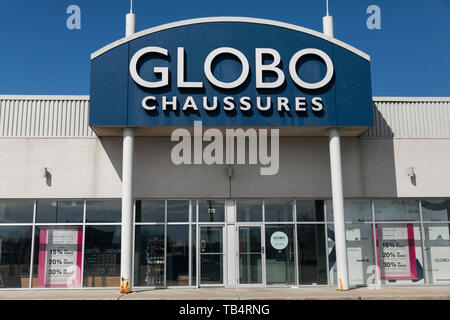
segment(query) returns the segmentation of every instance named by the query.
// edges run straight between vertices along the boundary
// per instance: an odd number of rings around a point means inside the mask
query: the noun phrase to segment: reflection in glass
[[[189,200],[168,200],[167,203],[167,221],[170,222],[189,222]]]
[[[410,199],[392,199],[390,200],[374,200],[375,219],[378,221],[414,221],[419,220],[419,211],[418,200]]]
[[[424,250],[427,263],[427,270],[429,283],[434,284],[450,284],[450,224],[424,224]]]
[[[238,222],[262,222],[262,200],[236,200],[236,208],[237,212],[236,213]]]
[[[224,222],[225,212],[225,201],[219,200],[198,200],[198,208],[199,222]]]
[[[164,283],[164,225],[148,225],[144,226],[136,226],[135,237],[135,281],[134,279],[135,286],[140,286],[163,287]]]
[[[166,286],[189,286],[189,225],[167,225],[167,255],[166,259],[167,267],[167,273]]]
[[[0,226],[0,288],[29,288],[31,242],[32,232],[32,226],[26,226],[22,227],[18,226]]]
[[[135,204],[136,206],[136,222],[156,222],[165,223],[165,200],[137,200]]]
[[[30,200],[0,200],[0,223],[32,223],[33,221],[34,201]]]
[[[302,285],[317,284],[327,284],[326,254],[325,237],[325,225],[304,224],[304,225],[297,225],[298,251],[299,275],[299,282]]]
[[[86,222],[121,222],[121,200],[101,200],[99,201],[86,201]]]
[[[36,214],[36,223],[82,223],[83,221],[84,201],[47,201],[37,201]]]
[[[450,221],[450,200],[436,200],[426,199],[421,200],[423,220],[426,221]]]
[[[264,204],[265,220],[267,222],[289,221],[293,221],[293,202],[290,200],[266,200]]]
[[[372,221],[372,208],[370,200],[360,199],[344,199],[344,211],[345,221],[350,222],[355,222]],[[333,212],[333,205],[331,200],[326,200],[327,222],[333,222],[334,217]]]
[[[120,261],[121,239],[121,226],[86,226],[85,243],[84,274],[83,287],[120,287]]]
[[[258,284],[262,282],[261,253],[261,227],[255,226],[241,226],[239,229],[239,268],[240,284]]]
[[[266,253],[266,280],[267,284],[295,284],[295,279],[294,247],[293,229],[293,225],[266,225],[265,229]]]
[[[324,221],[324,200],[296,200],[297,221]]]

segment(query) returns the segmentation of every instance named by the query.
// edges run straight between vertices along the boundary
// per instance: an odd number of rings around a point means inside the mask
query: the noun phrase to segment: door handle
[[[261,249],[261,253],[264,254],[264,247],[262,245]]]

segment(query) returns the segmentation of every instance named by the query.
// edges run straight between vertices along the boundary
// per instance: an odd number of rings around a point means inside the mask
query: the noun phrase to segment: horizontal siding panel
[[[450,138],[450,99],[440,98],[433,99],[431,98],[414,98],[410,99],[406,98],[395,98],[396,100],[389,100],[385,98],[378,100],[374,97],[374,126],[366,131],[361,137],[368,138]]]
[[[68,137],[95,137],[96,135],[88,125],[89,107],[89,98],[85,96],[56,97],[36,96],[6,96],[0,97],[0,137],[8,138],[11,137],[26,137],[41,138],[59,137],[63,138]]]
[[[89,96],[0,96],[0,137],[95,137],[93,130],[88,126],[89,108]],[[366,138],[450,138],[450,98],[406,98],[402,97],[386,98],[374,98],[374,126],[366,131],[362,136]]]

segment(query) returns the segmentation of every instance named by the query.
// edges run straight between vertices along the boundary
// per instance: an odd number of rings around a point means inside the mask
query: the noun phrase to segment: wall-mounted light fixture
[[[48,174],[48,170],[47,167],[43,167],[42,169],[41,167],[41,174],[42,178],[47,178]]]
[[[408,176],[412,178],[413,177],[415,176],[414,167],[409,167],[408,170]]]

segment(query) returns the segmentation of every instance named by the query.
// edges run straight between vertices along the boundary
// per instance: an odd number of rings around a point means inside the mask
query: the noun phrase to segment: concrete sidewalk
[[[450,286],[428,286],[424,287],[384,287],[380,289],[358,288],[343,292],[338,291],[334,288],[323,287],[301,288],[214,288],[188,289],[158,289],[142,290],[126,295],[120,294],[117,289],[105,290],[88,289],[82,290],[10,290],[0,291],[0,300],[427,300],[431,299],[450,300]]]

